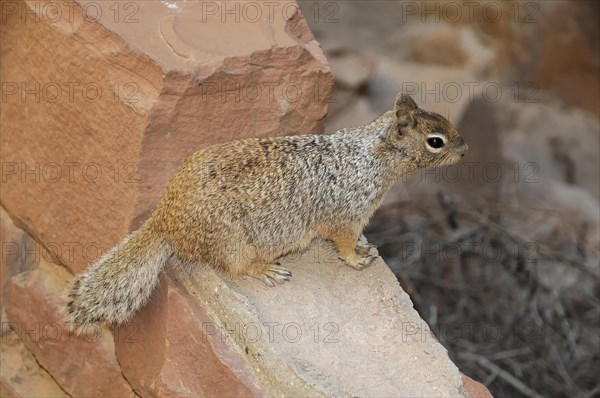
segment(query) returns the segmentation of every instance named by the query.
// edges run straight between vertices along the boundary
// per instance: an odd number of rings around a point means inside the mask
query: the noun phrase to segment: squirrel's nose
[[[462,147],[462,151],[461,156],[464,157],[468,152],[468,146],[464,140],[464,139],[461,138]]]

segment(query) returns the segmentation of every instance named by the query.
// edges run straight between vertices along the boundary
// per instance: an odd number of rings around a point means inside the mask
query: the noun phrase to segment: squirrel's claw
[[[350,266],[356,269],[361,269],[371,265],[375,258],[379,257],[379,253],[377,247],[374,245],[369,243],[363,235],[361,235],[357,243],[355,250],[355,254],[357,255],[352,258],[343,260]]]
[[[355,256],[352,258],[347,258],[339,257],[345,264],[352,268],[357,270],[361,270],[371,265],[378,256],[370,254],[366,256]]]
[[[283,283],[288,281],[292,275],[290,271],[278,265],[272,264],[266,264],[262,265],[252,265],[249,270],[248,275],[259,279],[269,286],[274,287],[276,283]]]
[[[260,278],[264,283],[271,287],[273,287],[275,286],[274,281],[271,277],[265,274],[263,274]]]
[[[351,256],[345,257],[338,257],[343,261],[352,268],[359,270],[363,269],[371,265],[376,258],[380,256],[375,245],[368,243],[362,235],[358,242],[354,252]]]
[[[361,235],[358,240],[355,250],[358,255],[364,257],[375,256],[376,258],[379,254],[376,246],[368,242],[364,235]]]
[[[362,257],[378,257],[379,255],[377,247],[375,245],[367,243],[363,244],[359,242],[357,245],[355,250],[358,255]]]

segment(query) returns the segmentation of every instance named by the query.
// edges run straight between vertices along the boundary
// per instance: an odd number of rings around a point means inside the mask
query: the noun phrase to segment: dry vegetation
[[[483,382],[496,397],[586,397],[599,396],[600,344],[599,330],[600,314],[600,282],[597,251],[588,247],[586,222],[577,224],[556,210],[536,209],[513,206],[496,196],[495,202],[483,200],[466,200],[442,194],[408,202],[398,202],[382,207],[367,231],[368,240],[378,245],[380,252],[414,302],[415,306],[463,372]]]

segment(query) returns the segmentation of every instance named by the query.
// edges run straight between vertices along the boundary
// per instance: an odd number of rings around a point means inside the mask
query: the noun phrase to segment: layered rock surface
[[[103,328],[86,337],[74,337],[67,332],[61,318],[62,295],[71,278],[62,266],[49,262],[42,246],[38,262],[32,262],[27,270],[17,267],[5,288],[6,328],[3,333],[2,386],[7,395],[26,396],[32,391],[42,395],[62,391],[73,396],[132,396],[134,392],[142,396],[328,396],[337,395],[374,396],[489,396],[482,386],[460,374],[426,324],[418,315],[391,272],[381,260],[366,270],[357,272],[342,264],[330,244],[318,241],[302,254],[287,257],[282,263],[295,274],[290,283],[271,288],[252,278],[231,279],[208,268],[200,268],[191,275],[182,273],[174,264],[170,264],[151,300],[129,323],[113,331]],[[27,234],[11,224],[3,212],[3,230],[13,236],[20,234],[33,241]],[[30,363],[33,357],[46,371],[29,366],[23,368],[15,358]],[[15,382],[23,374],[29,375],[26,382]]]
[[[275,396],[460,396],[467,394],[465,384],[472,385],[472,380],[463,381],[460,373],[428,327],[413,308],[409,297],[400,288],[393,274],[381,260],[363,272],[356,272],[341,263],[330,244],[316,241],[304,254],[286,257],[281,263],[295,274],[290,283],[271,288],[252,278],[231,279],[204,267],[192,275],[184,275],[171,265],[152,303],[133,318],[129,329],[140,332],[135,343],[117,342],[117,355],[125,373],[143,363],[152,363],[153,371],[136,370],[132,381],[151,388],[151,393],[174,393],[178,387],[191,394],[200,394],[207,392],[194,383],[199,374],[212,374],[211,379],[224,381],[211,387],[213,394],[232,393],[219,365],[226,364],[237,376],[236,393]],[[193,377],[187,372],[200,359],[212,365],[195,368]],[[220,361],[205,352],[207,346],[213,349]],[[186,350],[174,347],[185,342]],[[174,383],[173,374],[178,376],[179,384]]]
[[[320,132],[327,109],[326,96],[332,81],[329,66],[294,2],[277,3],[277,7],[260,6],[257,21],[249,9],[230,9],[219,3],[210,3],[215,9],[202,2],[167,1],[144,1],[127,3],[22,1],[3,6],[1,75],[3,84],[2,133],[3,184],[1,190],[3,206],[73,271],[81,271],[145,219],[168,181],[186,156],[207,145],[242,137]]]
[[[134,396],[133,390],[123,376],[116,360],[112,333],[107,329],[98,329],[95,334],[87,337],[77,337],[68,333],[62,320],[64,302],[62,298],[71,276],[61,267],[43,262],[39,268],[19,274],[12,278],[7,297],[8,304],[6,309],[9,325],[13,331],[33,354],[41,366],[46,369],[65,391],[71,396]]]
[[[62,398],[68,396],[52,378],[36,361],[35,357],[30,353],[16,334],[8,333],[2,336],[2,343],[0,347],[0,395],[3,397],[35,397]]]

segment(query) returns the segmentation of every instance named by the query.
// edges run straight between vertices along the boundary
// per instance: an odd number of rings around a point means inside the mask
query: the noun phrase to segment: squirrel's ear
[[[396,124],[398,132],[402,133],[402,129],[403,130],[408,127],[414,127],[415,123],[415,120],[409,109],[405,108],[400,108],[395,111],[396,120]]]
[[[396,98],[394,110],[403,109],[417,109],[418,107],[414,100],[413,100],[411,96],[408,95],[403,93],[399,93]]]

